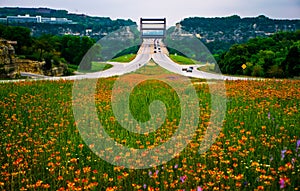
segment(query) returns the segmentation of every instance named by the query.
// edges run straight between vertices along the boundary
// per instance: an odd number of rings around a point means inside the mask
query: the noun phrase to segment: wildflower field
[[[114,166],[101,159],[89,149],[94,145],[86,145],[77,129],[72,110],[72,81],[30,81],[0,84],[0,190],[134,190],[183,190],[187,191],[218,190],[300,190],[300,184],[300,80],[226,81],[227,110],[222,129],[216,141],[206,153],[198,154],[199,146],[210,120],[210,94],[208,85],[202,80],[192,79],[193,85],[198,93],[200,111],[199,124],[192,141],[180,154],[176,155],[174,159],[159,166],[148,169],[129,169],[118,166]],[[151,148],[169,140],[176,130],[180,116],[180,104],[175,92],[169,87],[158,81],[147,81],[142,83],[132,92],[131,101],[131,110],[134,117],[144,122],[149,118],[148,107],[151,101],[158,99],[165,103],[168,114],[162,126],[153,133],[146,134],[142,136],[126,131],[119,125],[114,116],[110,105],[112,88],[116,78],[98,79],[95,97],[99,118],[107,133],[119,143],[134,148]],[[217,82],[210,86],[218,86]]]

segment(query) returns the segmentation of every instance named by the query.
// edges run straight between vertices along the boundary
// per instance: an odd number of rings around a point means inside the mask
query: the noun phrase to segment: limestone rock
[[[4,39],[0,39],[0,78],[15,78],[18,73],[17,69],[17,65],[15,63],[15,51],[13,47],[10,43],[11,42]]]
[[[0,79],[7,78],[15,78],[20,75],[20,72],[26,72],[43,75],[50,76],[61,76],[63,75],[65,70],[67,70],[67,66],[66,65],[61,63],[59,66],[52,67],[50,70],[46,70],[44,66],[45,65],[44,61],[40,62],[27,59],[20,59],[15,57],[15,51],[13,46],[11,45],[16,43],[17,42],[9,41],[4,39],[0,39]]]

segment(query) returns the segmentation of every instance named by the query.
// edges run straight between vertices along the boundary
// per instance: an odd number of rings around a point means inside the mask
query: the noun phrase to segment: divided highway
[[[201,67],[201,65],[180,65],[172,61],[168,56],[167,50],[161,41],[157,40],[150,39],[146,39],[142,44],[140,49],[135,59],[128,63],[108,63],[113,65],[113,67],[107,70],[99,72],[81,74],[81,75],[68,76],[64,77],[50,77],[33,74],[21,72],[22,76],[34,77],[38,78],[34,80],[58,80],[62,79],[67,80],[74,80],[85,79],[102,78],[116,76],[132,72],[142,67],[148,63],[151,58],[159,65],[164,68],[172,72],[182,75],[190,77],[199,78],[209,79],[230,80],[253,80],[253,79],[257,80],[257,78],[234,77],[215,74],[205,72],[197,70],[198,67]],[[182,69],[192,66],[194,69],[190,72],[182,71]],[[19,81],[21,80],[5,80],[0,82],[12,82]],[[153,48],[156,47],[156,49]]]

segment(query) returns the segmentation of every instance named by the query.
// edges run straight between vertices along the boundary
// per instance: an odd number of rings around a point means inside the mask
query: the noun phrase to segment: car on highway
[[[188,70],[187,68],[187,72],[192,72],[193,70],[189,68]]]
[[[192,72],[194,68],[193,67],[189,67],[187,68],[182,68],[182,71],[191,72]]]

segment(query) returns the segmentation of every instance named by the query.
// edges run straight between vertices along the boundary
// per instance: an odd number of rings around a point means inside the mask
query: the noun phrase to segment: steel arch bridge
[[[166,18],[140,18],[140,36],[141,40],[146,39],[164,39],[166,36]]]

